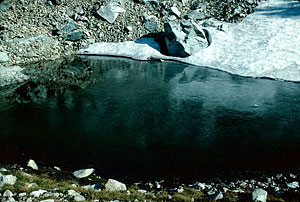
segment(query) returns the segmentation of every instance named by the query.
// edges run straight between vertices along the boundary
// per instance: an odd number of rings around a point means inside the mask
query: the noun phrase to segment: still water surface
[[[0,103],[0,160],[6,163],[23,163],[30,158],[35,159],[37,162],[72,170],[77,168],[94,167],[101,176],[122,179],[140,179],[161,178],[199,179],[220,174],[230,175],[251,170],[276,171],[300,168],[300,83],[295,83],[262,79],[244,78],[206,68],[170,62],[144,62],[125,59],[103,57],[101,58],[92,58],[89,62],[93,69],[98,82],[87,89],[70,92],[58,97],[25,104]]]

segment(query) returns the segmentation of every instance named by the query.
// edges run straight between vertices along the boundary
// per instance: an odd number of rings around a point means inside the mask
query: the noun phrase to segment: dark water
[[[174,178],[195,180],[222,174],[228,176],[249,171],[259,170],[271,172],[300,168],[300,84],[262,79],[244,78],[205,68],[170,62],[163,63],[153,62],[144,62],[113,58],[100,58],[89,61],[99,82],[85,90],[78,90],[56,97],[25,104],[0,103],[0,160],[5,163],[23,163],[31,157],[41,164],[54,165],[71,170],[87,167],[95,167],[101,176],[118,178],[124,180],[139,179]]]

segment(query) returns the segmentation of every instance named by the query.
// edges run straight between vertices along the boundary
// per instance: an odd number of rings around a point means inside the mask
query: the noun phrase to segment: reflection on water
[[[9,163],[24,162],[29,158],[70,169],[93,166],[103,177],[153,178],[161,177],[165,178],[174,177],[184,179],[198,179],[208,176],[214,176],[220,173],[229,174],[237,171],[262,170],[275,171],[279,169],[300,168],[300,93],[300,84],[294,83],[240,77],[202,67],[169,62],[164,63],[136,61],[116,58],[91,58],[89,61],[99,82],[87,89],[70,92],[58,97],[27,104],[18,104],[0,103],[0,158]]]

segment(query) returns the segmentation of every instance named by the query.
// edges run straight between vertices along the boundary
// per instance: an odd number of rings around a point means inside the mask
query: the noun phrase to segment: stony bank
[[[255,179],[248,179],[233,181],[224,181],[196,182],[188,184],[179,183],[175,184],[167,184],[164,180],[149,182],[138,182],[131,184],[125,184],[114,179],[104,179],[96,175],[94,168],[83,169],[72,172],[63,171],[58,167],[39,167],[33,160],[29,160],[24,168],[19,165],[1,166],[0,171],[0,200],[13,202],[16,201],[24,201],[28,202],[35,201],[49,202],[62,201],[91,201],[95,202],[104,201],[112,201],[116,202],[125,201],[132,201],[136,202],[143,201],[239,201],[256,201],[260,202],[273,201],[299,201],[300,194],[299,189],[299,175],[290,173],[271,176],[266,176]]]
[[[20,64],[47,59],[53,59],[68,55],[73,54],[81,48],[87,47],[89,44],[97,42],[118,42],[130,40],[134,40],[150,33],[156,33],[164,31],[164,23],[171,20],[178,19],[188,19],[196,21],[213,18],[229,22],[235,22],[240,20],[248,14],[253,12],[253,10],[258,4],[260,0],[234,0],[224,1],[220,0],[216,1],[210,0],[141,0],[92,0],[88,1],[70,0],[46,0],[42,1],[24,0],[2,0],[0,4],[0,62],[3,66]]]

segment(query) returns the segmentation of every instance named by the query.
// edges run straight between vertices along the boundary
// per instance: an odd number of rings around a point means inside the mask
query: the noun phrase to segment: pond
[[[45,99],[23,103],[0,101],[0,155],[1,163],[25,163],[30,157],[42,165],[59,166],[65,169],[74,170],[80,168],[94,167],[99,175],[108,178],[116,178],[124,180],[170,179],[193,180],[202,179],[221,175],[228,176],[259,171],[275,172],[286,171],[300,168],[300,84],[266,79],[245,78],[212,69],[172,62],[147,62],[109,57],[84,58],[92,69],[97,82],[87,88],[70,91]]]

